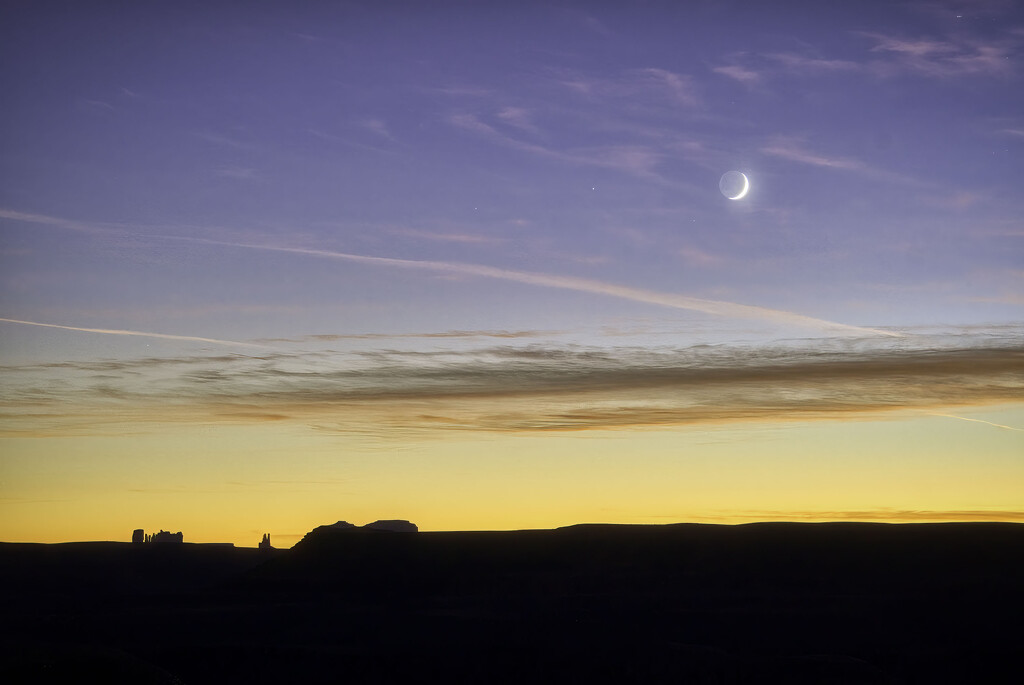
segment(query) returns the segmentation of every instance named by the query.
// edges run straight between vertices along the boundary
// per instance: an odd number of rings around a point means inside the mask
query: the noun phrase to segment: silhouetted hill
[[[384,587],[464,590],[501,583],[508,589],[520,581],[528,586],[545,580],[570,586],[630,593],[660,592],[705,594],[713,589],[730,592],[739,587],[799,593],[864,591],[935,592],[963,587],[996,590],[1012,579],[1005,569],[1024,560],[1024,525],[987,523],[966,524],[758,523],[734,526],[680,524],[659,526],[581,525],[558,529],[499,532],[447,532],[394,535],[321,527],[311,532],[290,551],[247,575],[249,580],[271,583],[293,582],[310,589],[324,583],[339,592],[349,585],[363,589],[370,583]]]
[[[2,682],[46,682],[45,673],[72,673],[78,662],[107,681],[207,683],[237,682],[370,683],[405,681],[491,682],[870,683],[1013,683],[1022,654],[1019,623],[1024,608],[1019,569],[1024,568],[1024,524],[809,524],[767,523],[732,526],[685,524],[661,526],[578,525],[554,530],[415,533],[324,526],[312,531],[292,549],[273,553],[187,545],[151,550],[113,543],[69,545],[0,545],[0,589],[6,614]]]

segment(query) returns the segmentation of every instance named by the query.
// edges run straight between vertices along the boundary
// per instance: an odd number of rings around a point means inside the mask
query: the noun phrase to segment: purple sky
[[[3,364],[28,371],[22,392],[69,383],[91,397],[124,397],[139,379],[120,365],[112,377],[63,378],[46,364],[215,356],[239,342],[275,350],[274,371],[333,369],[414,369],[413,354],[444,370],[502,343],[521,353],[545,344],[547,362],[586,350],[643,367],[657,353],[707,344],[742,345],[733,362],[746,365],[752,350],[799,347],[805,355],[966,348],[1020,342],[1024,285],[1024,6],[1017,2],[713,2],[349,2],[345,3],[7,2],[0,23],[0,308]],[[734,203],[718,192],[719,178],[731,169],[747,174],[751,193]],[[168,402],[197,376],[153,365]],[[258,382],[268,396],[281,390],[271,373]],[[516,375],[488,356],[488,373]],[[118,336],[121,330],[165,337]]]
[[[357,294],[318,279],[339,267],[143,237],[127,240],[12,220],[11,211],[116,228],[141,236],[172,235],[296,246],[411,259],[439,259],[562,274],[782,309],[858,325],[907,325],[1018,320],[1021,306],[1021,147],[1024,143],[1024,90],[1020,70],[1024,17],[1014,3],[859,3],[840,9],[815,3],[701,3],[407,3],[316,4],[302,11],[276,3],[217,4],[216,10],[183,3],[111,4],[9,8],[4,25],[3,181],[5,311],[17,319],[52,311],[48,319],[88,325],[105,305],[123,312],[210,304],[332,306],[341,298],[371,303],[424,296],[415,274],[370,273]],[[717,191],[718,177],[730,168],[747,172],[753,187],[745,201],[729,204]],[[207,325],[226,337],[266,330],[266,318],[259,322],[180,321],[190,334]],[[471,294],[510,287],[500,283],[477,283]],[[25,287],[29,273],[46,286]],[[517,288],[525,298],[550,296]],[[474,306],[461,294],[452,306]]]

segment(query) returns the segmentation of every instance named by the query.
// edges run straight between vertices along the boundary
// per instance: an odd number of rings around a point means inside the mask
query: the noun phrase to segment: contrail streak
[[[162,236],[166,238],[248,249],[298,254],[392,267],[428,270],[477,276],[517,282],[540,286],[606,295],[633,301],[730,317],[763,319],[783,323],[832,331],[903,338],[901,333],[839,323],[789,312],[756,306],[704,299],[625,286],[588,279],[506,269],[465,263],[378,257],[315,249],[219,241],[201,238]]]
[[[965,417],[950,414],[930,412],[930,415],[935,416],[962,420],[964,421],[975,422],[1003,429],[1020,432],[1024,432],[1024,429],[988,421],[984,420]]]
[[[103,329],[69,326],[5,318],[0,318],[0,322],[4,322],[36,326],[83,332],[111,335],[135,336],[184,341],[201,342],[222,345],[266,348],[266,346],[242,342],[198,337],[114,329]]]
[[[692,297],[637,288],[581,278],[505,269],[465,263],[378,257],[325,250],[222,241],[184,236],[162,235],[141,235],[43,215],[26,213],[0,208],[0,217],[21,221],[46,224],[72,230],[97,233],[129,235],[154,239],[175,240],[239,248],[298,254],[392,267],[438,271],[505,280],[546,287],[598,294],[639,302],[730,317],[759,319],[827,331],[890,337],[905,337],[901,333],[879,329],[849,325],[816,318],[782,310]]]
[[[113,229],[105,228],[70,220],[38,214],[21,212],[0,207],[0,218],[9,219],[22,222],[43,224],[80,232],[95,234],[118,234],[122,232]]]

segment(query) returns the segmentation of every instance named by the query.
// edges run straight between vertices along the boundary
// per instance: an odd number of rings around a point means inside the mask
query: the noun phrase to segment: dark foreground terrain
[[[475,533],[406,533],[318,528],[291,550],[274,552],[199,545],[62,544],[55,545],[0,544],[0,610],[3,616],[0,682],[213,683],[559,682],[788,683],[794,684],[915,683],[1019,683],[1024,664],[1024,524],[766,524],[734,526],[695,525],[641,526],[584,525],[555,530]]]

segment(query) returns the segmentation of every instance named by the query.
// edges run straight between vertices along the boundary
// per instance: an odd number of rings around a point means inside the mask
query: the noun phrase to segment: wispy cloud
[[[722,65],[724,66],[713,67],[712,71],[745,84],[751,84],[760,81],[761,75],[756,71],[737,65]]]
[[[595,17],[578,10],[566,8],[564,11],[572,17],[576,19],[579,25],[591,32],[606,37],[613,36],[614,32],[608,28],[606,24],[602,22]]]
[[[804,74],[838,72],[846,71],[848,72],[861,70],[863,65],[849,60],[827,59],[802,55],[795,53],[769,53],[764,56],[775,62],[789,72]]]
[[[907,343],[810,345],[763,348],[708,346],[655,350],[626,347],[601,348],[516,342],[511,332],[507,346],[407,351],[378,349],[349,352],[274,352],[257,356],[217,355],[182,358],[77,362],[4,369],[6,381],[0,393],[0,418],[6,434],[38,435],[103,430],[103,425],[207,421],[237,424],[286,421],[325,431],[388,437],[414,432],[469,431],[514,433],[637,429],[744,422],[847,419],[887,412],[956,416],[954,407],[1019,402],[1024,384],[1024,349],[1020,346],[907,347]],[[465,331],[437,334],[461,336]]]
[[[461,232],[436,232],[410,228],[396,228],[384,229],[389,233],[427,240],[434,241],[474,244],[498,244],[506,242],[504,238]]]
[[[192,336],[187,336],[128,330],[78,327],[45,323],[7,318],[0,318],[0,322],[67,330],[81,332],[120,336],[133,336],[193,342],[200,342],[221,345],[253,347],[264,347],[257,344],[226,340]]]
[[[109,233],[113,230],[108,227],[98,226],[94,224],[70,220],[33,213],[17,211],[4,208],[0,208],[0,218],[22,222],[42,224],[85,233]]]
[[[561,150],[507,135],[473,114],[461,113],[450,116],[449,121],[454,125],[473,132],[499,144],[541,157],[573,165],[598,167],[615,170],[664,185],[674,185],[671,181],[659,174],[657,168],[664,158],[664,153],[648,145],[622,144],[572,148]]]
[[[421,90],[425,92],[438,94],[454,98],[492,98],[497,94],[494,90],[477,86],[460,84],[448,84],[450,85],[427,87],[422,87]]]
[[[614,99],[629,98],[631,106],[647,107],[666,104],[690,108],[699,106],[702,102],[690,76],[661,68],[649,67],[625,70],[613,77],[597,76],[576,70],[563,70],[555,73],[555,80],[571,91],[591,98]]]
[[[111,378],[123,372],[135,373],[147,370],[170,368],[182,366],[215,366],[235,364],[246,362],[265,362],[278,359],[294,358],[293,354],[282,352],[270,352],[256,356],[237,353],[212,355],[208,354],[183,356],[127,358],[75,361],[63,361],[16,365],[5,365],[0,367],[4,373],[13,373],[29,374],[51,370],[66,371],[74,373],[93,374],[97,377]],[[306,352],[305,356],[311,359],[315,357],[315,353]],[[282,342],[295,342],[300,340],[281,339]]]
[[[737,53],[726,59],[730,63],[712,68],[714,72],[748,85],[761,83],[768,79],[791,76],[800,77],[821,77],[842,74],[859,74],[876,78],[889,78],[901,75],[911,75],[943,79],[966,77],[996,77],[1011,74],[1015,69],[1014,58],[1021,41],[1013,31],[1008,32],[1000,39],[986,41],[961,35],[920,37],[912,38],[877,32],[854,31],[853,34],[872,42],[866,53],[858,59],[826,57],[808,47],[805,51],[769,52],[757,54]]]
[[[857,173],[861,175],[886,181],[900,183],[905,185],[920,186],[924,185],[921,181],[892,171],[871,166],[860,160],[854,158],[824,154],[810,150],[800,141],[793,138],[779,138],[760,148],[761,153],[789,161],[812,166]]]
[[[961,190],[928,198],[925,201],[935,206],[947,209],[963,210],[974,206],[983,201],[988,200],[988,194],[972,191]]]
[[[687,263],[692,265],[706,267],[718,265],[723,263],[724,259],[720,256],[714,255],[694,247],[685,247],[679,249],[679,254]]]
[[[752,53],[741,52],[726,57],[727,64],[711,67],[711,71],[739,82],[747,86],[762,86],[775,79],[789,77],[813,77],[834,76],[841,73],[853,73],[868,72],[867,64],[843,59],[831,59],[815,55],[810,55],[792,52]]]
[[[977,302],[983,302],[1004,304],[1013,305],[1024,306],[1024,294],[1018,293],[1009,293],[1009,294],[985,297],[973,297],[963,298],[964,301]]]
[[[214,144],[243,151],[250,151],[255,149],[254,145],[239,139],[221,134],[208,131],[199,131],[193,133],[194,136],[201,139]]]
[[[566,331],[544,330],[510,331],[503,330],[450,330],[452,331],[412,333],[366,333],[344,334],[313,334],[297,338],[273,338],[260,340],[261,342],[274,343],[288,342],[299,343],[312,341],[323,342],[346,340],[382,340],[405,339],[440,339],[491,338],[508,339],[545,337],[562,334]]]
[[[655,90],[661,89],[666,93],[669,100],[681,105],[691,107],[700,104],[700,100],[696,94],[692,80],[689,76],[658,68],[645,68],[635,72],[648,83],[648,88]]]
[[[912,73],[935,78],[949,78],[971,76],[999,76],[1011,73],[1013,69],[1012,55],[1013,51],[1011,44],[947,38],[910,38],[879,33],[857,32],[873,42],[871,52],[886,59],[875,63],[871,67],[883,75],[902,72]]]
[[[814,166],[851,171],[865,172],[870,169],[864,162],[855,159],[824,155],[809,151],[797,142],[790,140],[779,140],[761,148],[762,153],[791,161]]]
[[[258,176],[256,170],[248,167],[223,167],[215,170],[214,172],[217,176],[239,180],[255,180]]]
[[[393,150],[361,142],[313,128],[308,128],[307,132],[311,135],[319,139],[346,146],[386,154],[396,154]]]
[[[379,119],[368,119],[360,122],[360,125],[377,136],[391,142],[396,142],[395,138],[384,121]]]
[[[501,109],[496,116],[505,123],[531,133],[538,133],[539,129],[534,122],[532,112],[525,108],[508,106]]]
[[[90,99],[84,99],[80,101],[83,106],[90,110],[97,112],[103,112],[107,113],[116,111],[116,108],[111,104],[105,101]]]

